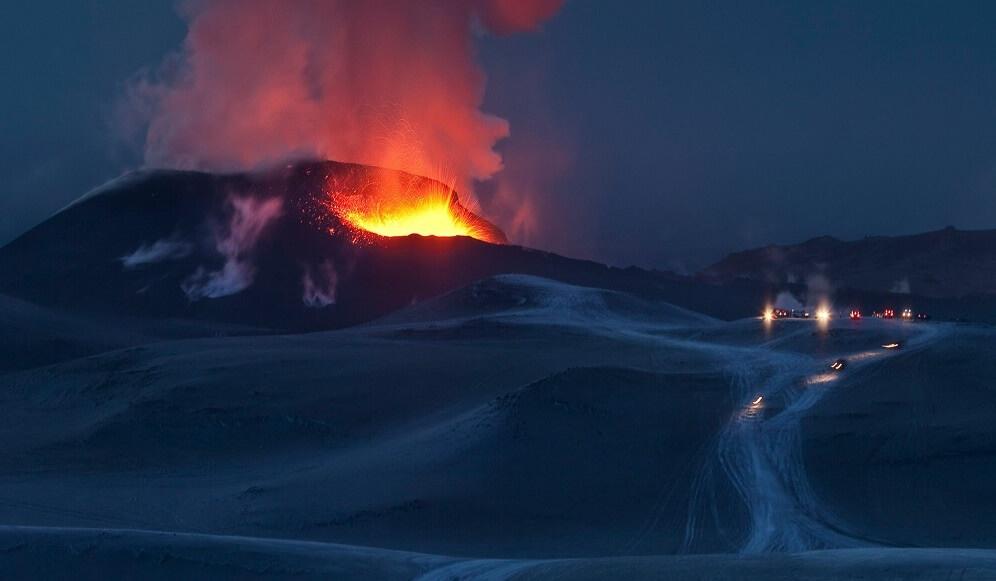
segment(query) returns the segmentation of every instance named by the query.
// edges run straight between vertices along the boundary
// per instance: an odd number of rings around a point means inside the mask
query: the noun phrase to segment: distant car
[[[913,318],[913,313],[912,309],[908,308],[907,308],[903,310],[901,314],[901,318],[905,320],[912,320]]]
[[[892,319],[895,318],[895,314],[893,309],[885,309],[882,314],[882,318],[888,319]]]
[[[776,308],[773,312],[774,312],[774,318],[787,318],[791,316],[790,310]]]
[[[838,359],[829,365],[830,369],[838,372],[842,370],[846,367],[847,363],[846,359]]]
[[[917,313],[915,317],[917,320],[923,321],[930,320],[930,315],[926,313],[921,312]]]
[[[849,315],[850,319],[855,320],[859,320],[862,318],[862,314],[860,310],[854,309],[852,309]]]
[[[810,312],[805,309],[793,309],[791,312],[791,316],[794,318],[810,318]]]

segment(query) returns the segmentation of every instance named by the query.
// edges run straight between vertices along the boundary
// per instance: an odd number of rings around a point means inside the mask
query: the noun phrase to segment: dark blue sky
[[[558,251],[623,264],[696,267],[735,249],[829,234],[847,238],[937,229],[949,224],[964,228],[996,228],[996,35],[996,4],[921,2],[691,2],[574,0],[539,34],[483,41],[480,54],[490,78],[485,109],[510,120],[513,136],[502,145],[513,173],[552,150],[567,164],[546,176],[537,206],[550,225],[537,234],[536,244]],[[137,160],[134,154],[114,144],[105,122],[121,83],[142,65],[153,65],[179,45],[185,30],[170,1],[103,0],[98,3],[42,2],[0,8],[6,31],[0,36],[0,64],[6,88],[0,95],[0,241],[5,241]]]

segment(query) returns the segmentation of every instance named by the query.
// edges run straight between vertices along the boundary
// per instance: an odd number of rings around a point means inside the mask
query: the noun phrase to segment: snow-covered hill
[[[342,575],[347,578],[535,578],[624,576],[634,578],[782,578],[845,579],[873,575],[942,577],[962,569],[996,575],[992,555],[954,547],[993,548],[996,535],[980,517],[996,509],[983,484],[995,467],[985,447],[996,435],[985,418],[995,369],[982,354],[996,336],[988,327],[872,320],[834,322],[822,329],[816,321],[719,321],[643,297],[518,275],[490,278],[359,327],[304,335],[209,336],[165,341],[160,335],[130,336],[119,346],[78,337],[91,351],[1,373],[0,522],[23,527],[0,530],[0,563],[23,576],[110,571],[216,578]],[[838,375],[826,369],[838,357],[850,362]],[[950,549],[912,551],[889,548],[909,544]],[[904,343],[899,351],[881,348],[886,339]]]

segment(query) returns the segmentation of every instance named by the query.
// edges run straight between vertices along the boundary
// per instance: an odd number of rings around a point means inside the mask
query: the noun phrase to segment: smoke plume
[[[557,11],[564,0],[420,0],[195,0],[181,5],[189,30],[182,51],[165,62],[157,72],[140,76],[132,85],[121,115],[142,125],[147,165],[212,170],[247,169],[297,156],[311,156],[383,166],[441,179],[468,194],[473,180],[487,179],[502,168],[502,160],[492,146],[510,133],[507,121],[481,112],[485,76],[475,60],[474,33],[510,34],[534,29]]]
[[[224,258],[223,266],[219,270],[209,271],[201,266],[180,286],[189,299],[193,301],[205,298],[218,298],[238,293],[251,285],[255,277],[256,269],[252,259],[252,253],[260,237],[267,226],[282,213],[282,202],[278,197],[262,200],[250,197],[237,197],[233,196],[227,199],[232,212],[226,228],[215,232],[215,248]]]

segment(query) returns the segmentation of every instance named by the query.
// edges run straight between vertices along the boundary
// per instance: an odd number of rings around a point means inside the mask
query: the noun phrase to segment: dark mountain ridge
[[[964,231],[949,227],[941,230],[906,236],[875,236],[853,241],[844,241],[828,236],[818,237],[796,245],[774,245],[733,253],[702,271],[699,278],[716,283],[724,283],[737,279],[746,279],[774,284],[803,283],[815,276],[824,277],[833,287],[880,292],[910,293],[935,298],[953,298],[996,294],[996,230]]]

